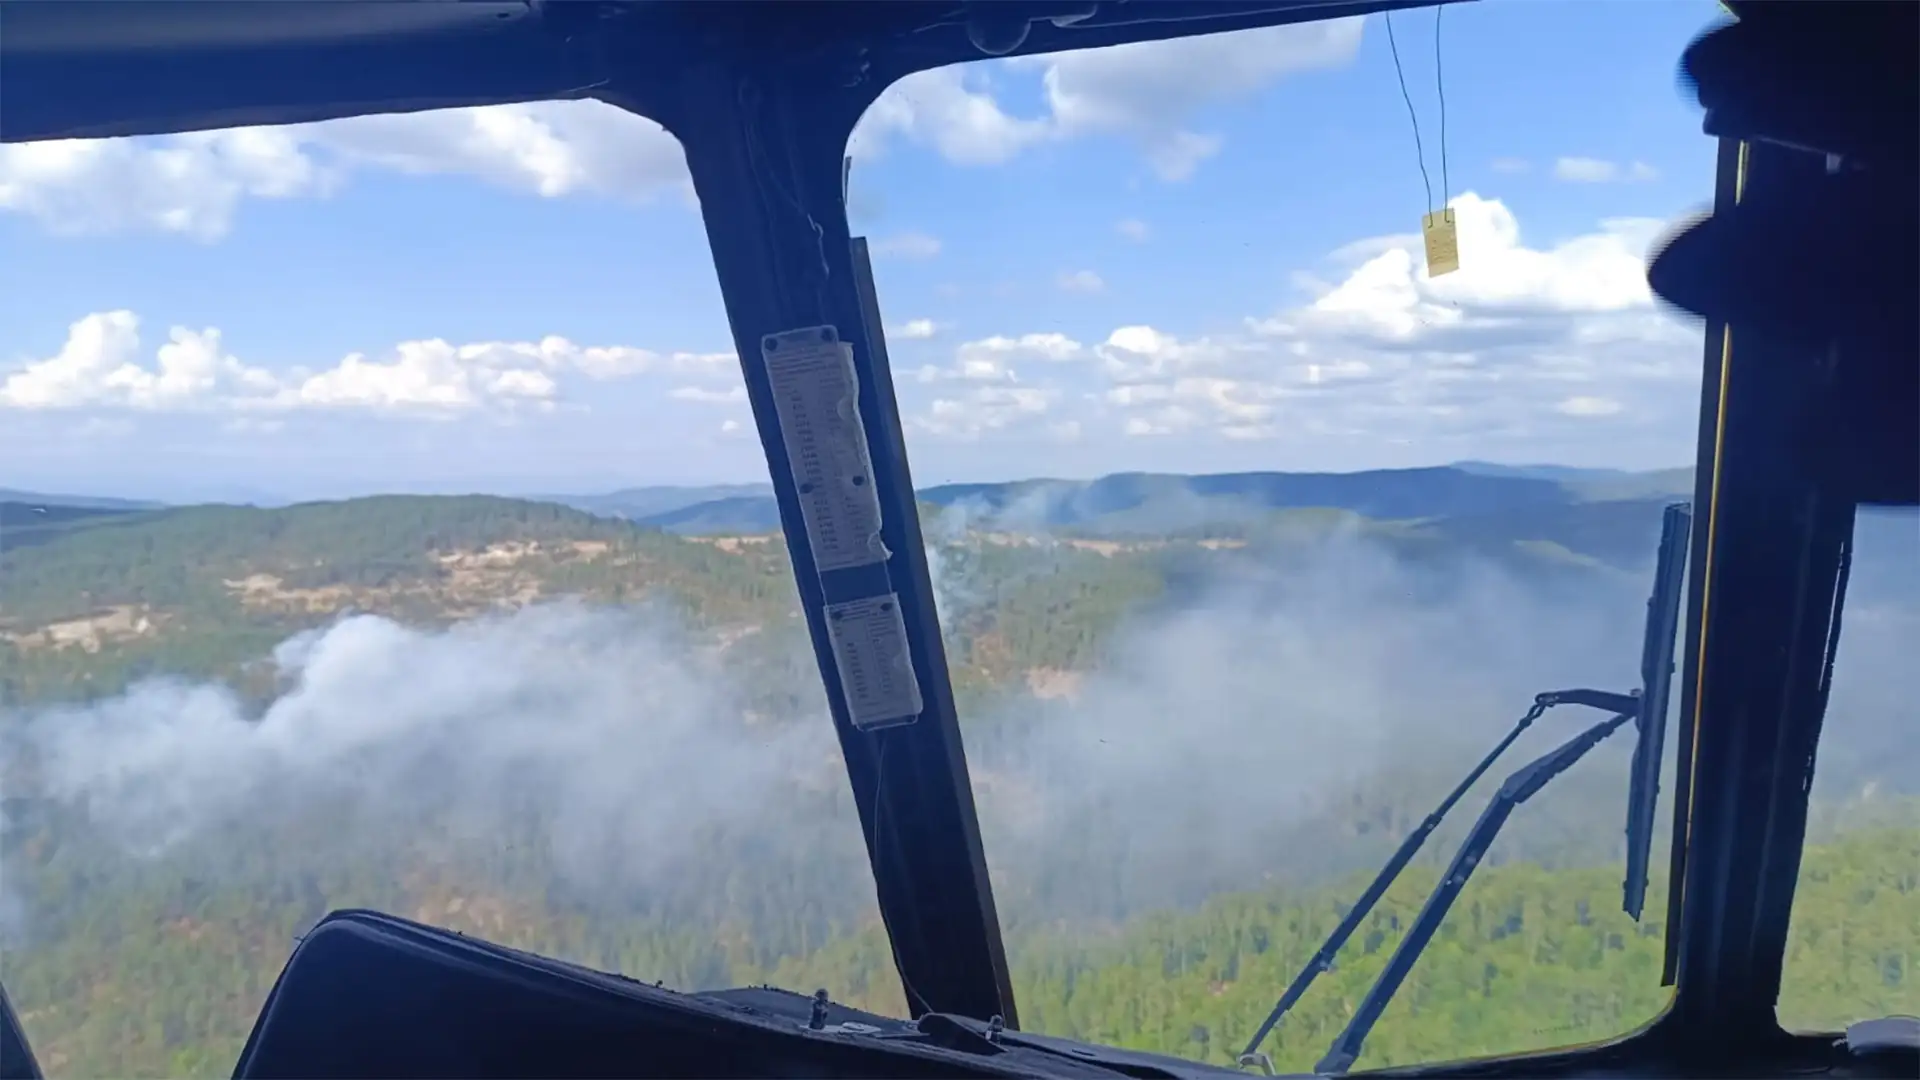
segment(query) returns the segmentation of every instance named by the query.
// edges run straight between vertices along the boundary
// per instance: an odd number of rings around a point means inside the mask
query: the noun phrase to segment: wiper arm
[[[1343,1074],[1356,1060],[1367,1035],[1416,962],[1515,807],[1524,802],[1625,723],[1636,718],[1638,698],[1629,697],[1627,707],[1513,773],[1493,797],[1386,966],[1356,1010],[1353,1017],[1314,1070],[1323,1075]]]
[[[1519,721],[1418,826],[1412,830],[1305,967],[1294,978],[1237,1060],[1242,1067],[1266,1066],[1258,1051],[1261,1044],[1320,974],[1331,969],[1335,957],[1451,809],[1517,739],[1548,709],[1563,704],[1583,705],[1616,712],[1636,710],[1637,697],[1592,690],[1577,689],[1539,694]]]
[[[1644,634],[1642,658],[1642,696],[1637,722],[1638,738],[1631,766],[1626,826],[1625,876],[1623,882],[1623,910],[1637,922],[1641,917],[1648,885],[1648,874],[1663,753],[1691,525],[1691,506],[1683,503],[1668,506],[1663,515],[1662,533]]]

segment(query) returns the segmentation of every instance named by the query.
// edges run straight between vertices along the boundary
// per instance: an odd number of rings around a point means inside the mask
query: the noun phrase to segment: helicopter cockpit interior
[[[1647,267],[1653,293],[1705,327],[1694,489],[1665,512],[1636,687],[1542,690],[1522,723],[1412,832],[1272,1010],[1231,1067],[1023,1031],[961,737],[868,243],[848,221],[848,138],[885,88],[910,74],[970,60],[1027,56],[1431,7],[1431,0],[792,0],[337,0],[0,0],[0,139],[9,144],[186,132],[476,105],[591,98],[656,121],[683,143],[805,621],[870,862],[878,907],[911,1016],[880,1016],[797,986],[680,993],[369,910],[334,910],[304,934],[257,1017],[234,1077],[1016,1076],[1097,1078],[1275,1074],[1262,1042],[1314,983],[1447,813],[1483,775],[1503,782],[1405,937],[1314,1072],[1336,1076],[1363,1064],[1361,1045],[1503,824],[1535,792],[1616,731],[1636,740],[1626,831],[1625,910],[1664,927],[1665,1011],[1635,1032],[1594,1046],[1386,1070],[1404,1076],[1909,1076],[1920,1072],[1920,1021],[1868,1016],[1848,1031],[1788,1032],[1775,1014],[1816,765],[1860,509],[1920,505],[1920,4],[1729,1],[1726,17],[1674,60],[1719,154],[1711,211],[1667,235]],[[1530,764],[1494,760],[1542,713],[1561,706],[1592,711],[1599,722]],[[36,1056],[11,1003],[0,1017],[0,1078],[60,1076]],[[1653,811],[1663,765],[1674,771],[1671,818]],[[1649,873],[1679,883],[1649,904]]]

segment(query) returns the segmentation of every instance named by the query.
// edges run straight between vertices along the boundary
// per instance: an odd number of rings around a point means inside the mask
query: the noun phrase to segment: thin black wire
[[[1446,208],[1450,202],[1450,185],[1447,169],[1446,108],[1440,41],[1440,22],[1446,4],[1435,6],[1435,44],[1436,86],[1439,104],[1439,151],[1443,178],[1441,207]]]
[[[1412,121],[1420,170],[1425,190],[1427,209],[1430,214],[1434,209],[1430,180],[1424,163],[1424,152],[1419,133],[1417,116],[1407,88],[1391,22],[1391,12],[1385,14],[1385,21],[1393,60],[1400,87]]]

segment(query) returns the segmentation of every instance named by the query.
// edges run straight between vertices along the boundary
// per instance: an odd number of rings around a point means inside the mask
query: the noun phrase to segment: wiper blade
[[[1512,775],[1497,793],[1419,918],[1434,917],[1416,943],[1417,921],[1393,959],[1409,968],[1512,808],[1630,718],[1637,721],[1638,732],[1628,804],[1625,909],[1637,919],[1644,900],[1660,762],[1691,521],[1691,506],[1682,502],[1666,507],[1643,640],[1640,688],[1629,695],[1583,688],[1538,694],[1532,708],[1402,844],[1305,967],[1290,984],[1237,1061],[1243,1067],[1260,1067],[1271,1075],[1271,1063],[1257,1049],[1320,973],[1330,970],[1338,953],[1447,813],[1498,758],[1546,709],[1560,705],[1582,705],[1615,715]],[[1365,1002],[1321,1066],[1348,1067],[1371,1026],[1407,972],[1390,965],[1370,994],[1372,1018]],[[1341,1062],[1340,1048],[1350,1043],[1352,1050]]]
[[[1493,797],[1385,967],[1356,1010],[1353,1017],[1314,1070],[1321,1075],[1343,1074],[1357,1058],[1368,1034],[1439,927],[1475,869],[1515,807],[1524,802],[1625,723],[1635,718],[1638,708],[1629,708],[1594,726],[1513,773]]]
[[[1641,917],[1646,893],[1668,711],[1691,523],[1691,506],[1683,503],[1666,507],[1652,593],[1649,600],[1642,658],[1642,695],[1637,722],[1637,741],[1631,766],[1626,825],[1626,871],[1623,883],[1623,910],[1637,922]]]
[[[1266,1066],[1258,1051],[1261,1044],[1320,974],[1331,969],[1336,956],[1451,809],[1517,739],[1548,709],[1560,705],[1582,705],[1617,712],[1636,710],[1637,697],[1594,690],[1576,689],[1539,694],[1518,722],[1417,827],[1411,831],[1304,968],[1297,974],[1251,1039],[1237,1061],[1242,1067]]]

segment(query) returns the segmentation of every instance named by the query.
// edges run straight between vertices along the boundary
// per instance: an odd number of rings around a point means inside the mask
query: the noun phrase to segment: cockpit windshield
[[[261,1004],[300,936],[330,910],[361,906],[685,991],[770,983],[886,997],[898,976],[859,936],[878,920],[865,849],[794,590],[701,224],[681,194],[680,147],[659,126],[590,102],[458,110],[276,129],[0,149],[1,228],[0,314],[9,366],[0,381],[0,846],[4,981],[43,1068],[61,1077],[229,1075]]]
[[[327,911],[363,906],[682,991],[773,985],[888,1017],[925,1013],[872,867],[900,843],[856,777],[921,767],[831,712],[823,683],[863,682],[870,720],[952,702],[1020,1029],[1258,1071],[1334,1073],[1556,1047],[1628,1034],[1665,1009],[1673,809],[1681,784],[1704,333],[1652,297],[1645,271],[1655,241],[1712,197],[1715,152],[1670,71],[1718,5],[1487,1],[933,68],[892,84],[854,129],[843,177],[861,290],[892,386],[824,409],[897,408],[928,577],[887,587],[934,598],[933,686],[867,666],[899,611],[875,606],[868,638],[809,625],[830,566],[795,566],[783,527],[797,498],[763,366],[782,339],[743,337],[739,289],[722,294],[685,147],[662,126],[593,100],[494,105],[175,135],[0,145],[0,617],[0,935],[6,992],[51,1077],[226,1075],[294,945]],[[1814,1028],[1919,1007],[1914,876],[1882,858],[1920,847],[1910,811],[1920,748],[1881,723],[1898,714],[1914,583],[1885,552],[1913,520],[1861,516],[1841,664],[1802,872],[1782,1021]],[[834,352],[832,328],[803,326],[804,346]]]

